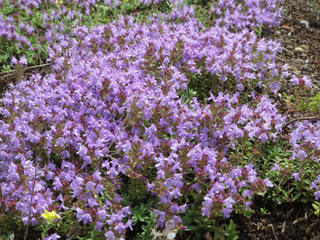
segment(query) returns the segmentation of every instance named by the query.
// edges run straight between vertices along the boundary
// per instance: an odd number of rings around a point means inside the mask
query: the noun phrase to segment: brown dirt
[[[285,10],[283,13],[283,19],[281,25],[267,30],[265,35],[276,40],[282,44],[282,48],[276,60],[277,63],[288,64],[290,73],[287,79],[283,78],[281,81],[281,88],[275,97],[280,105],[279,107],[284,113],[287,109],[284,99],[283,93],[291,94],[295,91],[289,81],[294,73],[296,76],[301,78],[306,74],[312,81],[313,86],[312,97],[320,91],[320,1],[308,0],[285,0],[281,5]],[[313,2],[315,2],[315,11],[313,11]]]
[[[283,19],[280,26],[269,29],[265,29],[263,33],[265,37],[269,37],[282,43],[282,49],[277,58],[277,62],[289,65],[290,73],[302,78],[306,74],[312,79],[313,89],[312,96],[320,91],[320,1],[315,2],[315,8],[316,12],[313,11],[313,0],[285,0],[281,5],[286,9],[283,15]],[[299,202],[287,202],[280,205],[275,204],[260,197],[256,197],[253,202],[252,209],[255,211],[249,219],[241,215],[234,214],[232,218],[237,225],[240,240],[267,240],[271,239],[280,240],[320,240],[320,218],[313,214],[312,202],[305,203]],[[294,92],[292,85],[289,81],[290,77],[281,79],[281,88],[275,97],[283,111],[288,110],[283,100],[284,99],[283,92],[290,94]],[[261,208],[267,209],[267,214],[261,213]],[[301,21],[309,22],[307,24],[302,22]]]

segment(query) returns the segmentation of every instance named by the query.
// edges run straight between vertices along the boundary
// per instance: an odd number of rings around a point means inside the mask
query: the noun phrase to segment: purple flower
[[[100,220],[104,220],[106,218],[107,214],[105,210],[103,208],[102,210],[98,210],[97,212],[97,216],[98,215]]]
[[[12,65],[16,65],[18,62],[16,58],[14,57],[12,57],[11,62]]]
[[[153,185],[148,182],[147,185],[147,190],[148,192],[156,187],[153,186],[155,185]]]
[[[200,189],[199,183],[196,183],[192,185],[191,188],[192,189],[194,189],[198,192],[200,192],[201,188]]]
[[[59,178],[57,177],[55,177],[54,180],[53,185],[54,187],[53,188],[54,190],[58,190],[63,186],[62,183],[61,183]]]
[[[226,206],[226,208],[231,209],[232,209],[235,202],[231,197],[228,197],[228,198],[223,201],[223,202]]]
[[[101,232],[102,228],[104,225],[105,224],[99,221],[96,221],[95,230],[96,230],[100,232]]]
[[[83,221],[84,224],[86,224],[90,222],[92,222],[92,218],[91,218],[90,214],[86,213],[87,214],[83,214],[80,218],[81,219],[77,221],[80,222],[78,221]]]
[[[119,223],[113,228],[121,234],[123,234],[125,229],[125,225],[121,222],[117,222]]]
[[[252,202],[247,202],[245,203],[246,209],[250,209],[250,207],[252,204]]]
[[[95,183],[91,182],[88,182],[85,189],[87,191],[94,191]]]
[[[179,223],[182,223],[182,220],[179,216],[175,215],[173,217],[174,226],[175,226]]]
[[[309,76],[303,76],[302,80],[303,80],[305,85],[308,87],[312,87],[312,84],[309,78],[307,77]]]
[[[291,80],[289,81],[293,84],[291,85],[298,85],[299,83],[299,78],[294,75],[293,75]]]
[[[115,167],[111,167],[107,173],[109,176],[110,174],[110,178],[113,179],[114,179],[114,177],[118,175],[117,171],[116,171]]]
[[[156,217],[157,217],[157,222],[159,227],[164,227],[165,225],[165,219],[166,213],[158,210],[156,209],[154,209],[153,212],[154,212]]]
[[[55,234],[51,234],[48,238],[44,238],[47,240],[56,240],[60,238],[61,238],[57,233],[53,233]]]
[[[251,197],[252,196],[251,191],[247,189],[247,190],[244,191],[242,195],[242,196],[246,198],[247,197]]]
[[[131,214],[130,207],[131,206],[126,206],[128,207],[123,207],[122,210],[124,214],[124,216],[127,216]]]
[[[300,173],[293,173],[292,176],[294,177],[295,181],[299,181],[297,180],[301,181],[299,179],[300,177]]]
[[[111,231],[109,231],[105,233],[106,239],[107,240],[115,240],[115,236],[113,232]]]
[[[113,200],[114,201],[117,203],[120,203],[123,199],[124,198],[120,198],[122,197],[118,194],[117,193]]]
[[[273,171],[278,170],[276,171],[281,171],[280,167],[276,164],[278,163],[275,163],[273,168],[271,170]]]
[[[96,200],[97,199],[91,198],[89,198],[88,201],[88,206],[91,207],[98,206],[99,205]]]
[[[92,220],[92,219],[90,215],[91,214],[85,213],[84,212],[82,209],[78,208],[76,210],[77,212],[76,217],[79,219],[78,222],[83,221],[84,224],[86,224],[93,221]]]
[[[308,156],[305,152],[304,150],[299,150],[297,154],[293,154],[295,155],[301,159],[301,160],[305,160],[303,159],[306,158]]]
[[[79,150],[77,153],[78,154],[82,157],[87,154],[87,150],[88,151],[86,147],[82,145],[80,145]]]
[[[26,65],[27,65],[27,60],[25,56],[22,56],[19,61],[19,63]]]
[[[104,189],[103,185],[99,183],[98,185],[97,183],[95,190],[95,194],[100,194],[98,193],[102,194]]]
[[[125,225],[126,230],[128,228],[132,229],[130,230],[133,231],[132,226],[132,221],[129,219]]]
[[[118,211],[116,215],[117,221],[122,221],[122,219],[124,215],[122,211]]]
[[[316,182],[311,182],[311,185],[310,190],[312,190],[313,189],[318,190],[318,185],[317,187]]]
[[[225,218],[229,218],[230,216],[230,212],[231,214],[232,210],[227,208],[223,208],[222,210],[222,214],[223,213]]]
[[[263,183],[268,187],[273,187],[274,186],[269,179],[268,177],[267,179],[263,180]]]

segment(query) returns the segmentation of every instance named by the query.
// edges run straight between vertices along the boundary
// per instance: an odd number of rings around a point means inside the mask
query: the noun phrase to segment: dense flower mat
[[[260,154],[251,150],[251,157],[243,158],[243,152],[237,152],[238,147],[246,148],[245,142],[249,142],[256,147],[277,140],[287,122],[285,116],[277,111],[276,104],[268,97],[267,92],[276,93],[280,77],[287,74],[285,66],[275,64],[275,58],[280,49],[280,44],[272,40],[260,39],[251,28],[264,24],[272,26],[280,23],[280,11],[273,0],[221,1],[212,6],[212,14],[217,20],[213,27],[205,27],[195,19],[193,8],[186,6],[181,2],[172,2],[172,13],[150,16],[148,22],[143,23],[134,21],[133,17],[121,17],[111,23],[90,28],[76,24],[71,32],[66,33],[61,25],[52,24],[64,14],[70,21],[82,16],[80,11],[68,10],[62,3],[58,11],[44,16],[43,21],[48,27],[45,38],[48,43],[48,52],[54,71],[44,77],[35,73],[27,80],[21,81],[4,94],[2,100],[0,128],[0,195],[1,213],[12,212],[26,224],[36,225],[42,223],[44,212],[52,210],[61,215],[61,221],[75,220],[83,225],[91,226],[107,239],[123,239],[127,229],[132,227],[130,203],[125,203],[122,192],[124,181],[130,181],[131,196],[155,197],[157,201],[153,208],[158,227],[164,228],[169,221],[174,222],[170,230],[184,231],[182,219],[189,207],[198,201],[203,216],[214,218],[221,213],[227,218],[233,210],[243,211],[250,208],[250,201],[255,194],[264,192],[273,185],[269,178],[265,179],[258,175],[255,160]],[[287,137],[288,144],[292,145],[292,160],[302,161],[308,158],[316,160],[320,142],[319,123],[306,122],[293,123]],[[187,100],[182,97],[187,92],[190,79],[194,78],[201,82],[205,76],[215,86],[205,104],[195,97]],[[0,16],[0,38],[31,46],[24,32],[17,33],[17,23],[10,17]],[[19,1],[19,7],[30,13],[43,3],[39,1]],[[95,0],[74,3],[88,15]],[[311,86],[310,80],[293,77],[292,83],[306,88]],[[315,190],[316,200],[320,195],[318,189],[320,177],[314,176],[311,188]],[[12,64],[28,64],[23,56],[12,58]],[[33,27],[22,22],[18,26],[31,35]],[[105,1],[108,6],[116,8],[120,1]],[[276,162],[271,171],[282,172]],[[141,4],[158,4],[156,1],[142,1]],[[300,173],[296,172],[293,176],[297,182]],[[196,195],[196,199],[190,197],[190,191]],[[263,95],[257,88],[263,88]],[[49,1],[52,6],[56,1]]]

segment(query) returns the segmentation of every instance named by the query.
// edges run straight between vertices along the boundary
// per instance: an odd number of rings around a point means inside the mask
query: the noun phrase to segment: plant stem
[[[132,110],[132,108],[131,108],[128,113],[126,117],[122,122],[123,123],[119,130],[116,134],[112,141],[109,145],[105,152],[106,154],[110,148],[120,133],[126,122]],[[99,166],[102,160],[103,159],[99,159],[95,168],[93,172],[94,173],[92,174],[97,173],[95,172],[99,170]]]
[[[307,120],[311,121],[312,120],[316,120],[320,117],[318,116],[314,117],[303,117],[295,119],[292,120],[287,123],[284,127],[285,128],[288,126],[292,123],[297,122],[295,121]]]
[[[32,187],[31,198],[29,207],[28,218],[27,225],[24,237],[24,240],[28,239],[27,238],[29,224],[31,212],[31,208],[32,204],[34,191],[35,185],[37,174],[37,169],[38,165],[36,163],[35,170],[35,174]]]

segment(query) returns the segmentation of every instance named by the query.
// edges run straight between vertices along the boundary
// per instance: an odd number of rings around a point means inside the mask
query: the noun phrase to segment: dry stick
[[[319,116],[315,117],[305,117],[299,118],[292,120],[285,125],[284,128],[285,128],[292,123],[297,121],[304,120],[315,120],[319,118]]]
[[[267,226],[272,228],[275,239],[278,240],[277,236],[276,236],[274,228],[272,224],[270,224]]]
[[[30,221],[31,209],[33,198],[34,191],[35,185],[37,174],[37,169],[38,165],[36,165],[35,172],[35,174],[32,188],[31,199],[30,203],[28,216],[27,227],[25,233],[24,240],[26,240],[28,232],[29,222]]]
[[[125,124],[125,123],[127,120],[127,119],[131,112],[132,108],[131,108],[125,119],[122,121],[123,123],[119,130],[115,136],[112,141],[109,145],[105,152],[106,154],[114,142],[117,137],[120,133]],[[99,168],[100,162],[101,164],[102,159],[101,159],[99,160],[98,161],[98,162],[93,172],[93,174],[96,173],[96,172]]]
[[[27,70],[37,68],[48,66],[52,65],[51,64],[50,62],[49,64],[45,64],[34,66],[28,67],[23,70]],[[6,78],[7,77],[14,76],[14,73],[18,70],[11,70],[13,71],[9,71],[5,73],[11,73],[13,74],[8,74],[4,76],[0,77],[0,79]]]
[[[314,221],[307,229],[306,232],[309,233],[312,228],[316,225],[320,223],[320,221],[318,218],[316,221],[315,219],[315,223]]]
[[[36,68],[47,66],[51,65],[51,63],[47,63],[49,64],[44,64],[32,66],[28,67],[23,70],[26,70]],[[18,71],[16,70],[10,70],[12,71],[1,72],[4,73],[12,73]]]

